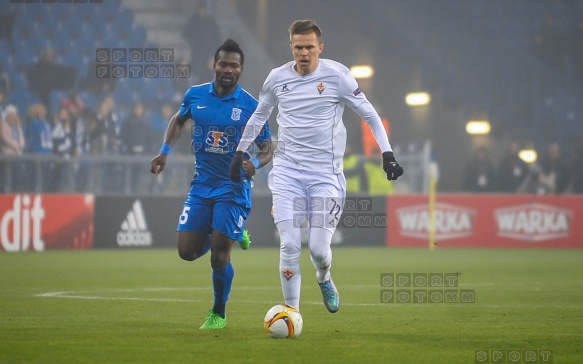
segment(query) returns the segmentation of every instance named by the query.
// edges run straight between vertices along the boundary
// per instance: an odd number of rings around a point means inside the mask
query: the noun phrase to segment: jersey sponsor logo
[[[353,93],[354,96],[358,96],[361,92],[362,94],[362,90],[359,88],[358,88],[354,90]]]
[[[136,200],[133,205],[131,210],[128,213],[126,218],[121,225],[121,231],[118,232],[117,237],[117,242],[119,246],[152,246],[152,235],[147,226],[142,205],[140,200]]]
[[[531,242],[538,242],[546,240],[569,237],[571,230],[573,211],[544,204],[536,203],[532,203],[496,209],[494,213],[496,218],[499,236]]]
[[[285,268],[281,270],[281,272],[282,276],[288,281],[294,276],[296,272],[294,270],[287,268]]]
[[[239,121],[241,116],[241,112],[242,110],[238,108],[233,108],[232,111],[231,119],[234,121]]]
[[[288,88],[287,84],[284,84],[281,90],[281,92],[289,92],[289,88]]]
[[[205,141],[207,145],[205,151],[213,153],[225,154],[229,152],[225,149],[228,144],[228,139],[224,132],[218,131],[210,131],[207,133],[207,137]]]
[[[318,87],[316,87],[320,95],[322,94],[326,87],[324,83],[322,82],[321,82],[316,86]]]
[[[460,238],[473,235],[475,215],[475,210],[463,207],[449,204],[437,203],[435,211],[435,232],[437,241]],[[397,214],[400,226],[400,235],[423,239],[427,239],[430,227],[430,216],[427,204],[421,204],[398,209]]]
[[[203,109],[207,107],[208,106],[205,106],[197,105],[197,109]]]

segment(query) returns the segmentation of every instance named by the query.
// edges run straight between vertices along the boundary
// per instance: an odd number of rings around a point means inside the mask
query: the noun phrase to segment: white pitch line
[[[183,299],[161,298],[126,297],[104,296],[94,295],[98,292],[108,293],[119,292],[146,292],[165,291],[208,290],[211,288],[194,287],[186,288],[161,288],[141,288],[119,289],[96,291],[73,291],[51,292],[36,294],[35,297],[46,298],[57,298],[80,299],[84,300],[133,301],[170,302],[178,302],[195,303],[208,302],[208,299]],[[422,307],[444,307],[448,308],[473,307],[477,306],[481,308],[498,308],[509,309],[514,308],[537,309],[583,309],[583,306],[577,305],[512,305],[465,303],[445,303],[437,304],[427,303],[423,304],[419,303],[369,303],[343,302],[342,306],[352,306],[393,307],[398,308],[409,307],[412,305]],[[273,303],[273,301],[249,300],[231,300],[231,302],[250,304],[266,304]],[[275,289],[280,287],[245,287],[245,289]],[[314,305],[321,305],[322,301],[314,302],[308,301],[301,304]],[[93,295],[82,295],[83,293],[91,294]]]

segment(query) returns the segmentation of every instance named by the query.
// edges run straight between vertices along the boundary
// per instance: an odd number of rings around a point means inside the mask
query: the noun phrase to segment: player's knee
[[[211,267],[213,270],[220,269],[227,265],[230,261],[230,257],[224,254],[211,254]]]
[[[321,262],[325,262],[329,260],[330,253],[330,249],[324,250],[320,250],[312,249],[311,251],[310,249],[310,254],[313,261],[320,263]]]
[[[280,253],[283,254],[292,256],[299,255],[301,251],[301,236],[295,238],[291,236],[282,234],[281,238],[280,249]]]
[[[187,252],[179,250],[178,252],[179,256],[182,260],[189,261],[193,261],[197,258],[195,257],[194,257],[192,253]]]
[[[178,249],[178,253],[180,258],[186,261],[192,261],[196,260],[199,256],[194,250],[194,249],[187,248],[183,248],[179,247]]]
[[[286,260],[290,260],[299,259],[301,251],[301,245],[294,244],[290,243],[282,243],[280,246],[280,258]]]

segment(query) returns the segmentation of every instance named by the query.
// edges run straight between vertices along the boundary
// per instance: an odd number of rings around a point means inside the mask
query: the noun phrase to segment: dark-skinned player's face
[[[238,83],[239,78],[242,72],[243,68],[241,64],[241,57],[239,53],[220,51],[218,56],[218,60],[212,65],[215,73],[215,81],[219,86],[225,90],[234,89]]]

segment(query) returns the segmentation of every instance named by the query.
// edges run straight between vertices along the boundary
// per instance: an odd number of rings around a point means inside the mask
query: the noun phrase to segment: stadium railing
[[[195,168],[193,156],[176,154],[171,156],[162,174],[155,176],[150,173],[150,163],[152,156],[104,155],[94,156],[83,156],[68,158],[52,155],[25,154],[18,156],[0,155],[0,193],[61,193],[65,194],[88,193],[99,195],[151,195],[182,196],[188,191]],[[428,142],[417,148],[409,147],[405,150],[397,152],[399,163],[406,167],[406,172],[395,186],[394,193],[426,193],[428,184],[428,167],[430,162],[431,148]],[[271,165],[259,170],[254,178],[254,195],[268,195],[267,178]],[[368,159],[359,154],[360,162],[364,163]]]

